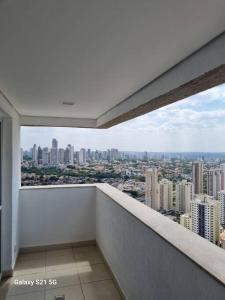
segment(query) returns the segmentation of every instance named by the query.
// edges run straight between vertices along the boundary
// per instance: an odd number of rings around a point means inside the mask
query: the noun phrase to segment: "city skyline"
[[[216,87],[190,97],[136,118],[120,124],[108,129],[65,128],[27,127],[22,127],[21,132],[21,147],[28,150],[35,143],[41,146],[51,146],[49,142],[51,138],[55,138],[60,142],[59,147],[66,147],[67,144],[73,144],[76,149],[89,148],[103,150],[107,148],[117,148],[121,151],[142,151],[165,152],[225,152],[225,135],[224,137],[225,124],[224,120],[225,114],[225,84]]]

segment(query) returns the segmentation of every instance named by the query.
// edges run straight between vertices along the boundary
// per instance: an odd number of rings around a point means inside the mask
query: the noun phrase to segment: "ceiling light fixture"
[[[63,105],[67,105],[71,106],[75,104],[74,102],[64,101],[62,103]]]

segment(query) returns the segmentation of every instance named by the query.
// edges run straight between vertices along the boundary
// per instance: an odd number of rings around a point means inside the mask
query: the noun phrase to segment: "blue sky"
[[[74,145],[77,150],[83,147],[87,148],[103,150],[114,147],[120,150],[173,152],[186,151],[225,152],[225,84],[208,90],[172,104],[147,114],[108,129],[91,129],[69,128],[22,127],[21,131],[22,149],[30,149],[34,143],[42,146],[46,146],[50,147],[52,138],[58,139],[59,143],[59,147],[64,147],[69,143]]]

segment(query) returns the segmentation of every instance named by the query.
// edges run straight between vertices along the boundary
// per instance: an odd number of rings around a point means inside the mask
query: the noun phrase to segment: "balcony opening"
[[[225,99],[225,85],[220,85],[147,114],[107,129],[28,127],[21,127],[22,148],[21,153],[21,186],[48,185],[77,184],[108,183],[169,218],[221,247],[225,248],[224,236],[225,214],[225,139],[224,135]]]

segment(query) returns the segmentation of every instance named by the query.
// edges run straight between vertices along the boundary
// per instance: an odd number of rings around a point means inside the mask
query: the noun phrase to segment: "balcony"
[[[2,284],[1,293],[5,295],[2,299],[52,299],[58,295],[66,295],[66,300],[79,299],[172,299],[217,299],[224,296],[225,288],[225,275],[224,271],[225,255],[223,250],[191,232],[107,184],[90,185],[24,187],[19,190],[19,220],[20,224],[19,239],[20,254],[17,260],[13,277]],[[57,280],[57,286],[53,286],[15,287],[14,280],[19,279],[30,280],[44,278]]]
[[[60,265],[65,272],[58,276],[61,288],[68,287],[70,295],[65,299],[116,299],[122,295],[128,300],[200,299],[223,299],[225,291],[225,255],[224,251],[112,187],[104,184],[88,185],[20,188],[20,126],[108,128],[225,82],[225,6],[224,1],[185,0],[128,1],[89,1],[26,1],[0,1],[0,34],[1,38],[0,57],[0,183],[0,279],[15,275],[0,285],[0,300],[7,299],[53,299],[57,289],[44,288],[41,293],[34,295],[34,289],[14,287],[10,285],[22,269],[27,272],[38,272],[44,278],[50,266]],[[92,262],[93,252],[105,262],[104,267],[107,271],[95,271],[98,275],[104,273],[104,279],[95,281],[89,271],[79,272],[79,253],[88,249],[92,247],[85,259],[84,269],[88,266],[94,270]],[[93,284],[90,294],[84,289],[84,284]],[[92,277],[91,283],[83,283],[82,278]],[[68,261],[72,268],[64,268]],[[75,288],[79,296],[75,296]]]

